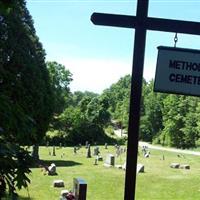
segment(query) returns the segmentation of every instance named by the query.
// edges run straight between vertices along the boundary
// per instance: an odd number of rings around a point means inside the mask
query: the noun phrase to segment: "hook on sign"
[[[176,49],[176,45],[178,41],[178,37],[176,32],[175,34],[174,41],[174,46]]]

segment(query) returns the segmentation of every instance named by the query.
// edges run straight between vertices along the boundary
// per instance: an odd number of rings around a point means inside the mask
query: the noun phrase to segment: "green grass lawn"
[[[55,163],[57,167],[57,171],[58,175],[54,176],[43,175],[41,168],[32,168],[32,172],[30,176],[31,182],[29,188],[30,200],[58,200],[60,195],[60,191],[64,189],[64,188],[52,188],[53,181],[57,179],[61,179],[65,182],[65,189],[69,190],[73,188],[73,178],[78,177],[84,178],[88,185],[87,196],[87,200],[122,200],[124,195],[124,182],[125,172],[122,170],[114,168],[107,168],[103,166],[103,162],[99,162],[95,167],[94,162],[94,158],[86,158],[86,149],[83,147],[78,151],[76,155],[73,154],[73,148],[60,148],[56,149],[56,156],[49,156],[49,150],[52,148],[40,147],[40,158],[48,163]],[[200,200],[200,157],[196,156],[186,155],[183,157],[178,157],[177,153],[167,152],[155,150],[151,150],[151,154],[149,158],[143,158],[141,151],[137,162],[145,165],[145,173],[139,173],[137,177],[136,200],[152,200],[156,199],[163,200]],[[181,164],[189,164],[191,168],[190,170],[178,169],[173,169],[169,167],[171,162],[178,162]],[[111,153],[115,154],[115,151],[114,147],[109,146],[107,150],[102,145],[99,150],[104,159],[107,153]],[[19,191],[20,199],[25,200],[29,200],[27,191],[23,189],[24,190]],[[123,156],[116,158],[116,164],[123,164],[125,159],[125,153]],[[62,153],[66,154],[61,158]],[[164,154],[165,160],[162,159]],[[93,147],[92,149],[91,148],[93,154]]]

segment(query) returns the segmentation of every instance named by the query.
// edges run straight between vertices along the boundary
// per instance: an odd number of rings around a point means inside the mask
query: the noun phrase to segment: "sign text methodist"
[[[158,49],[158,56],[157,60],[156,73],[154,87],[154,91],[159,92],[173,93],[178,94],[182,94],[196,96],[200,96],[200,51],[198,50],[179,48],[169,47],[160,46]]]

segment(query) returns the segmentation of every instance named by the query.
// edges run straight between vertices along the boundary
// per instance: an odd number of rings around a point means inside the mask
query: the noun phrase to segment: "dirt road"
[[[188,154],[200,156],[200,152],[193,151],[189,150],[184,150],[172,148],[163,147],[159,146],[152,145],[146,142],[139,142],[139,146],[141,147],[144,146],[148,146],[149,149],[154,149],[166,151],[175,152],[183,154]]]

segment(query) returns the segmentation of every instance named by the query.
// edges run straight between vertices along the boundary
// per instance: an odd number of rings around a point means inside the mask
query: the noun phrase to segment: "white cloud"
[[[131,74],[132,62],[133,61],[129,60],[105,59],[84,59],[86,58],[72,59],[68,59],[58,60],[58,62],[64,65],[73,75],[73,80],[70,85],[71,91],[73,92],[78,90],[83,91],[90,91],[98,93],[101,93],[104,89],[108,88],[112,85],[111,84],[115,83],[122,77],[128,74]],[[155,65],[157,65],[153,62],[145,62],[144,73],[144,78],[148,81],[154,78],[155,70]]]
[[[82,59],[78,58],[80,59],[74,59],[62,60],[58,61],[67,67],[66,68],[70,70],[70,71],[73,75],[73,80],[71,84],[70,85],[72,91],[76,91],[79,90],[84,91],[86,90],[95,92],[100,93],[105,89],[109,87],[113,83],[117,82],[120,78],[127,74],[131,74],[131,62],[119,60],[115,60],[107,59],[109,60],[97,59]]]
[[[156,64],[156,59],[154,60],[150,60],[149,59],[145,60],[143,75],[143,77],[144,77],[146,81],[150,81],[153,77],[153,80],[155,76]]]

